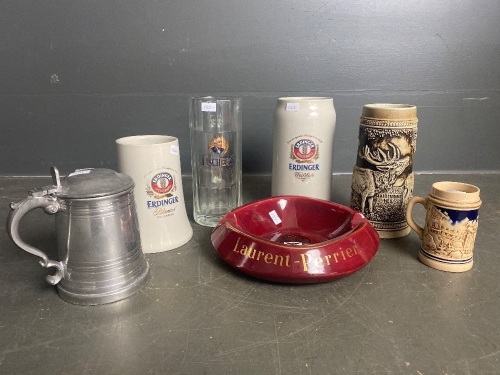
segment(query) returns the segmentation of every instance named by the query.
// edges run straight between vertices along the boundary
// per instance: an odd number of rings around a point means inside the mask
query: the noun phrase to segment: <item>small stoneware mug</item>
[[[406,214],[406,218],[409,225],[418,235],[422,242],[419,254],[419,260],[426,265],[439,270],[451,272],[463,272],[472,268],[473,262],[473,250],[478,224],[478,210],[481,204],[478,187],[469,184],[457,182],[437,182],[432,185],[430,193],[426,198],[415,196],[408,203]],[[412,212],[414,205],[420,203],[426,208],[426,215],[425,224],[423,228],[416,224],[412,217]]]

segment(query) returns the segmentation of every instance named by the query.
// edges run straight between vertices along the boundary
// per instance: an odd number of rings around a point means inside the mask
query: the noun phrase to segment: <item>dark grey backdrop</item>
[[[127,135],[159,133],[180,137],[183,173],[190,173],[187,100],[190,95],[206,94],[243,96],[244,173],[271,173],[272,117],[277,97],[293,95],[325,95],[333,97],[338,115],[334,149],[334,173],[350,172],[355,161],[359,118],[363,104],[374,102],[398,102],[418,105],[419,131],[414,169],[418,171],[461,170],[500,170],[500,141],[498,122],[500,115],[500,2],[496,0],[386,1],[361,0],[357,1],[279,0],[143,1],[42,1],[4,0],[0,5],[0,175],[46,175],[50,165],[57,165],[63,174],[81,167],[116,167],[114,139]]]

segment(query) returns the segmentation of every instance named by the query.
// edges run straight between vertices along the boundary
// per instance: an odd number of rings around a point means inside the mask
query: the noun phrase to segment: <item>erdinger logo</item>
[[[290,159],[292,159],[295,163],[289,163],[289,170],[294,172],[294,177],[304,182],[310,178],[314,177],[313,171],[319,171],[321,166],[315,162],[319,157],[319,145],[309,139],[303,138],[291,145]]]
[[[317,151],[316,145],[310,140],[306,139],[301,139],[294,144],[292,150],[295,157],[300,160],[308,160],[314,158],[315,155]]]
[[[155,175],[151,180],[150,184],[146,188],[146,194],[155,199],[160,199],[164,197],[168,197],[172,196],[176,189],[176,186],[174,178],[170,173],[166,172],[160,172]]]
[[[176,189],[175,180],[171,174],[167,172],[162,172],[157,174],[152,178],[149,186],[146,187],[146,194],[155,200],[147,200],[146,204],[148,208],[156,208],[155,216],[159,217],[168,216],[176,209],[168,210],[164,209],[164,206],[168,206],[178,202],[179,200],[178,196],[173,195]]]
[[[218,135],[212,139],[209,144],[209,150],[213,153],[217,155],[223,156],[224,155],[228,152],[229,146],[229,145],[226,139],[221,135]]]
[[[294,143],[291,147],[291,151],[290,158],[294,160],[295,162],[300,163],[312,163],[319,158],[319,146],[312,141],[308,139],[301,139]]]
[[[164,172],[158,174],[152,178],[151,183],[151,188],[152,188],[154,192],[158,193],[160,195],[165,195],[169,193],[172,189],[174,185],[174,180],[171,174],[167,173],[168,172]]]

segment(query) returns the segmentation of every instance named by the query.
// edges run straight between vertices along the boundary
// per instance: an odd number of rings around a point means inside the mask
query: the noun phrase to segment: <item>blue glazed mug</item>
[[[426,265],[439,270],[451,272],[463,272],[471,269],[473,265],[473,251],[478,225],[478,212],[481,202],[479,195],[480,189],[473,185],[457,182],[437,182],[432,185],[431,191],[426,198],[415,196],[408,203],[406,214],[406,218],[409,225],[418,235],[422,242],[419,254],[419,260]],[[426,217],[424,227],[417,225],[411,216],[415,204],[422,204],[426,210]]]

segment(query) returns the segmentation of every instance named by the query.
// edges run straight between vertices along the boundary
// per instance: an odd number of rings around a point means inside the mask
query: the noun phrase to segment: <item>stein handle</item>
[[[48,214],[54,214],[60,210],[60,206],[55,196],[51,195],[46,195],[47,190],[41,191],[32,191],[29,197],[17,203],[11,203],[11,210],[8,217],[7,224],[7,231],[9,236],[16,245],[27,252],[42,258],[40,264],[46,268],[53,267],[57,268],[55,274],[46,276],[46,280],[52,285],[56,284],[63,278],[64,272],[64,266],[62,262],[58,261],[49,260],[46,254],[40,250],[28,244],[22,240],[19,234],[19,225],[22,217],[35,208],[41,208]]]
[[[415,204],[421,204],[426,208],[427,199],[419,196],[413,196],[408,203],[406,211],[406,219],[408,224],[418,235],[422,241],[424,229],[417,224],[416,223],[413,219],[412,214],[413,208]]]

